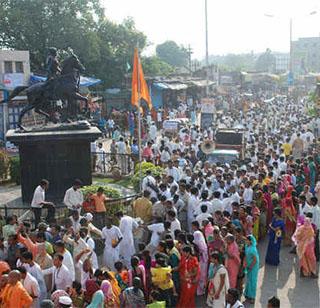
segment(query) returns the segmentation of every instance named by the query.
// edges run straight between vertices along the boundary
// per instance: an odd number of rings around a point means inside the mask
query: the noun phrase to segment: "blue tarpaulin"
[[[101,81],[100,79],[96,79],[94,78],[81,76],[80,79],[80,86],[83,87],[87,87],[99,84]],[[34,84],[38,82],[42,82],[46,81],[46,77],[41,76],[37,75],[31,75],[30,78],[30,84]]]

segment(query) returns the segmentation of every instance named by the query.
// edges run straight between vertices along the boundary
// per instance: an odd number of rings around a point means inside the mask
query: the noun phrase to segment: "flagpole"
[[[138,62],[137,65],[137,79],[138,85],[137,83],[138,91],[138,137],[139,157],[139,181],[140,193],[142,190],[142,165],[141,167],[142,161],[142,157],[141,138],[141,110],[140,112],[141,106],[141,88],[139,74],[140,74],[139,69],[140,65],[139,48],[137,43]]]

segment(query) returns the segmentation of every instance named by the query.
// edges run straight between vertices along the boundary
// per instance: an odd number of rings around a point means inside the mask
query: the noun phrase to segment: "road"
[[[320,307],[319,292],[319,285],[320,279],[300,278],[298,267],[298,259],[296,255],[289,253],[290,248],[286,247],[281,247],[281,264],[277,267],[270,266],[265,264],[264,260],[267,247],[267,240],[262,241],[258,245],[260,257],[260,268],[258,280],[257,296],[255,305],[245,305],[246,308],[255,307],[253,308],[267,307],[267,303],[269,298],[275,295],[278,296],[281,302],[281,308],[315,308]],[[205,298],[197,298],[197,307],[205,307]]]

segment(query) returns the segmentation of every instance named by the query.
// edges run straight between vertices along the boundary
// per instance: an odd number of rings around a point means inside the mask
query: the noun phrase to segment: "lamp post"
[[[292,44],[293,36],[293,19],[291,16],[289,19],[289,42],[290,46],[289,55],[289,70],[288,81],[289,85],[292,85],[293,81],[293,48]],[[273,18],[276,17],[275,15],[271,14],[265,13],[264,16],[269,18]],[[314,10],[315,11],[311,11],[307,16],[314,15],[318,13],[318,11]]]
[[[206,95],[207,99],[209,95],[209,59],[208,42],[208,5],[207,0],[205,0],[205,30],[206,48]]]

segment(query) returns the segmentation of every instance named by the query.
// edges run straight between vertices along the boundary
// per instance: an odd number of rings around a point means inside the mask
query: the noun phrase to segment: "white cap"
[[[87,213],[83,216],[88,222],[93,220],[93,215],[91,213]]]
[[[72,301],[70,297],[68,296],[61,296],[59,299],[59,304],[68,305],[72,305]]]

